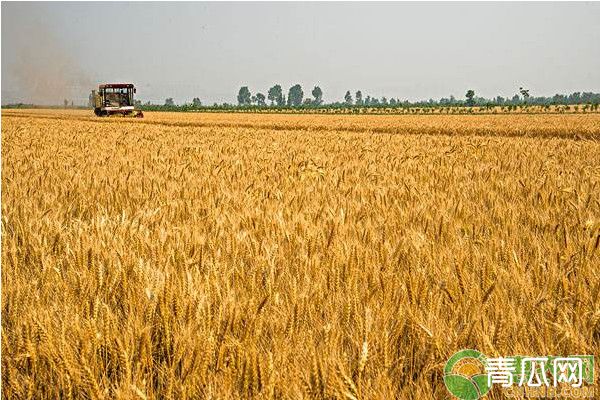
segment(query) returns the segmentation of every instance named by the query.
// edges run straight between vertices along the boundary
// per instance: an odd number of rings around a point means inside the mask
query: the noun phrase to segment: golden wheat
[[[145,120],[94,119],[83,112],[37,111],[2,111],[2,391],[4,398],[214,398],[423,399],[448,397],[442,378],[444,361],[460,348],[476,348],[488,355],[534,354],[595,354],[600,346],[600,141],[599,115],[437,116],[360,116],[149,113]]]

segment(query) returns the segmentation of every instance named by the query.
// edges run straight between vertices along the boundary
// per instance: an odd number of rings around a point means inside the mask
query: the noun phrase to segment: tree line
[[[276,84],[267,91],[267,96],[261,93],[251,94],[248,86],[244,86],[239,89],[237,97],[237,102],[238,106],[248,106],[255,105],[261,107],[267,106],[267,99],[270,103],[270,106],[285,107],[298,107],[302,105],[307,106],[318,106],[322,105],[323,92],[319,86],[315,86],[311,92],[313,98],[304,97],[304,92],[300,84],[296,84],[288,89],[287,99],[280,84]]]
[[[374,96],[366,95],[360,90],[353,92],[347,90],[343,98],[338,101],[325,103],[323,99],[323,90],[318,86],[314,86],[310,94],[306,96],[301,84],[296,84],[290,87],[286,95],[281,85],[275,84],[268,90],[266,95],[260,92],[253,94],[247,85],[240,87],[234,104],[227,103],[208,105],[204,105],[198,97],[194,98],[191,102],[180,105],[176,105],[173,98],[167,98],[162,106],[148,102],[144,104],[136,100],[136,105],[145,109],[175,109],[189,110],[205,108],[216,109],[261,108],[335,108],[358,107],[396,107],[400,108],[423,107],[476,107],[539,105],[543,106],[560,105],[573,105],[586,104],[593,105],[592,109],[597,110],[600,103],[600,93],[586,92],[575,92],[569,95],[557,94],[550,97],[538,96],[531,96],[528,89],[520,87],[512,97],[497,96],[491,99],[477,96],[474,90],[470,89],[466,91],[464,98],[457,98],[452,95],[438,100],[409,101],[393,97],[388,98],[384,96],[380,98]]]

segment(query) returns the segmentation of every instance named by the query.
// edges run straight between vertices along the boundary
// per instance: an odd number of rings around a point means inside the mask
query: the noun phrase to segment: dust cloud
[[[49,30],[42,24],[35,24],[25,28],[11,46],[11,62],[8,66],[11,81],[7,82],[3,81],[3,85],[8,84],[11,89],[11,98],[20,98],[22,102],[42,105],[62,105],[64,100],[73,101],[75,105],[87,104],[88,95],[95,84],[94,80],[81,68],[74,53]]]

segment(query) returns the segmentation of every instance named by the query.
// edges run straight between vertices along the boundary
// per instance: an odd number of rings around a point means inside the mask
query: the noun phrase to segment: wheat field
[[[146,113],[146,119],[94,118],[89,111],[2,110],[2,394],[3,398],[176,399],[449,399],[442,377],[445,360],[461,348],[475,348],[489,356],[598,354],[600,340],[600,115],[509,115],[369,116]],[[487,398],[502,398],[498,391]]]

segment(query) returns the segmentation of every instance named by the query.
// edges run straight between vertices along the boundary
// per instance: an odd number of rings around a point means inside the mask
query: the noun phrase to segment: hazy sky
[[[600,3],[339,3],[10,3],[2,2],[2,104],[13,101],[60,102],[65,96],[83,104],[94,85],[100,82],[134,82],[138,87],[138,98],[162,103],[166,97],[173,97],[178,104],[197,96],[205,103],[234,102],[240,85],[248,85],[251,91],[265,93],[276,82],[286,89],[296,83],[301,83],[306,97],[316,84],[323,89],[325,101],[341,100],[346,90],[361,89],[364,95],[393,97],[412,100],[446,97],[452,94],[461,98],[469,87],[484,97],[515,95],[519,86],[526,86],[534,96],[577,91],[600,91]]]

